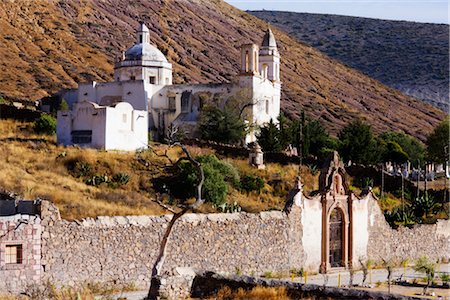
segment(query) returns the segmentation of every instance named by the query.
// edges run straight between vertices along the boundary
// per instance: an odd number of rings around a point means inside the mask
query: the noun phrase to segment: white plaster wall
[[[367,251],[369,235],[369,217],[368,206],[369,196],[364,197],[366,198],[360,199],[355,198],[352,205],[353,207],[353,265],[358,267],[359,263],[359,259],[363,259],[367,258]]]
[[[141,148],[146,148],[148,143],[148,133],[147,117],[148,115],[146,111],[139,111],[133,110],[133,107],[128,103],[122,102],[113,107],[106,107],[106,125],[105,150],[133,150]]]
[[[320,196],[310,199],[303,197],[301,215],[303,234],[302,240],[304,251],[306,255],[305,264],[305,269],[316,271],[319,269],[321,262],[321,248],[322,226],[322,209],[320,200]]]
[[[72,112],[70,111],[65,112],[61,111],[57,111],[57,126],[56,130],[57,138],[57,144],[61,144],[66,146],[71,144],[72,119]]]
[[[128,82],[123,82],[122,99],[123,102],[127,102],[131,104],[134,109],[139,110],[143,110],[148,111],[148,99],[151,92],[151,85],[145,82],[141,81],[126,81]]]
[[[79,83],[78,86],[78,102],[88,101],[97,103],[96,98],[97,100],[96,93],[96,88],[97,82],[93,81],[94,82],[83,83]]]

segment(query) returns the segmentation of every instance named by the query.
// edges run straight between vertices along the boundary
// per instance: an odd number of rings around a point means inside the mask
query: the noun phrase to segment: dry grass
[[[214,299],[221,300],[231,300],[240,299],[253,300],[251,299],[257,300],[261,299],[292,300],[287,294],[286,287],[264,287],[258,286],[249,291],[247,291],[241,288],[236,291],[232,291],[229,287],[226,286],[220,289]]]
[[[110,152],[72,147],[64,147],[56,145],[54,137],[35,135],[31,129],[31,124],[10,120],[0,120],[0,169],[0,188],[14,192],[24,199],[42,198],[54,202],[60,210],[62,217],[66,219],[77,219],[102,215],[159,215],[169,212],[154,201],[157,195],[153,183],[153,179],[169,175],[166,167],[170,164],[167,159],[158,155],[163,153],[168,147],[164,145],[154,145],[155,152],[147,151],[138,153],[130,152]],[[237,202],[244,211],[255,212],[271,209],[283,209],[287,194],[294,184],[298,171],[298,166],[294,165],[282,166],[278,164],[267,164],[265,170],[260,170],[250,167],[245,159],[234,159],[226,158],[226,161],[235,166],[241,175],[256,175],[265,180],[265,186],[261,192],[245,194],[231,188],[227,199],[229,203]],[[307,167],[302,167],[301,173],[306,193],[317,188],[317,174],[313,176]],[[95,176],[107,176],[109,183],[103,183],[96,186],[89,185],[85,182]],[[188,148],[194,156],[214,153],[214,150],[192,146]],[[118,184],[112,181],[113,176],[120,173],[127,174],[130,180],[125,184]],[[173,148],[168,151],[168,156],[175,161],[182,155],[181,149]],[[201,206],[200,212],[214,212],[218,210],[208,204]],[[168,199],[162,198],[168,204]]]

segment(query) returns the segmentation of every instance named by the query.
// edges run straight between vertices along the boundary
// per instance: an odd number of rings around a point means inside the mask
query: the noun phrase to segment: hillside
[[[112,79],[114,58],[134,42],[134,30],[140,21],[146,22],[151,31],[151,39],[167,56],[174,66],[174,83],[228,81],[238,70],[240,44],[251,42],[260,43],[268,24],[219,0],[161,1],[139,1],[99,0],[49,1],[7,0],[0,3],[0,92],[8,97],[36,100],[63,87],[75,87],[76,81],[95,80],[102,81]],[[401,130],[422,140],[444,116],[443,112],[389,88],[357,71],[343,65],[312,48],[297,41],[281,31],[274,30],[282,58],[281,75],[283,83],[282,108],[289,117],[298,117],[302,109],[311,117],[321,119],[333,134],[352,119],[360,117],[371,123],[375,131]]]
[[[9,120],[0,120],[0,166],[0,198],[4,190],[17,194],[19,199],[34,199],[39,198],[49,200],[57,205],[64,219],[78,219],[103,215],[157,215],[171,213],[166,207],[177,210],[176,204],[184,200],[175,197],[175,191],[170,191],[169,181],[174,179],[172,166],[163,155],[167,145],[153,145],[153,150],[136,153],[132,152],[99,151],[94,149],[83,149],[76,147],[65,147],[56,145],[54,136],[37,135],[31,130],[32,124]],[[283,210],[288,192],[292,187],[298,172],[298,165],[292,164],[283,166],[275,163],[266,163],[266,170],[259,170],[249,166],[246,157],[227,157],[218,154],[212,149],[208,148],[188,147],[192,156],[214,154],[235,168],[241,178],[247,175],[260,177],[264,182],[264,186],[260,192],[243,192],[229,185],[226,200],[229,206],[235,203],[244,211],[255,212],[273,209]],[[303,165],[301,175],[305,184],[305,193],[318,189],[318,173]],[[200,212],[221,212],[219,208],[205,202],[200,208]],[[172,148],[167,154],[174,162],[182,155],[181,148]],[[114,180],[119,173],[125,180]],[[100,180],[107,177],[106,182]]]
[[[262,19],[281,29],[305,43],[319,50],[329,56],[381,82],[406,94],[423,100],[445,111],[449,111],[449,25],[372,19],[366,18],[332,15],[271,11],[250,11],[249,13]]]

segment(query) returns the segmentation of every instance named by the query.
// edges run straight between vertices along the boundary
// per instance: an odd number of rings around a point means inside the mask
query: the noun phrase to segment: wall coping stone
[[[36,224],[40,224],[41,220],[41,218],[40,217],[36,215],[32,216],[33,215],[15,214],[17,215],[5,216],[0,216],[0,222],[17,222],[27,220],[27,221],[31,220],[32,221]]]
[[[80,221],[76,220],[72,221],[64,220],[58,221],[62,224],[72,226],[95,227],[110,227],[133,226],[139,226],[146,227],[160,223],[169,223],[174,214],[169,214],[167,215],[158,216],[152,215],[128,216],[99,216],[95,218],[85,218]],[[186,213],[179,219],[177,223],[181,221],[183,223],[194,223],[210,221],[220,223],[220,222],[235,221],[251,218],[259,218],[263,220],[281,220],[287,217],[287,213],[280,211],[264,211],[266,212],[252,213],[243,212],[231,213],[212,213],[208,214],[198,213]],[[31,216],[24,215],[27,220]],[[1,220],[7,217],[0,217]]]

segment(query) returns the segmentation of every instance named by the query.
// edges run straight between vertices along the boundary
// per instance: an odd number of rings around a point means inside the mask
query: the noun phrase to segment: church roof
[[[261,46],[264,47],[276,48],[277,47],[276,42],[274,35],[271,30],[272,29],[268,28],[264,36],[263,41]]]
[[[154,46],[148,43],[138,43],[140,44],[136,44],[130,48],[125,52],[125,60],[144,60],[162,62],[168,62],[166,58],[162,52]]]

